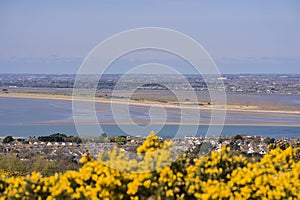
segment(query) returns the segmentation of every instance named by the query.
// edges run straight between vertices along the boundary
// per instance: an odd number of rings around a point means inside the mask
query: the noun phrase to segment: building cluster
[[[25,138],[24,140],[16,140],[12,142],[0,144],[0,153],[3,154],[13,153],[18,157],[22,159],[27,159],[28,154],[43,155],[50,159],[54,159],[57,157],[71,159],[78,162],[81,157],[87,152],[96,157],[102,150],[112,150],[116,145],[124,152],[129,154],[136,151],[136,150],[144,141],[146,137],[133,137],[127,136],[125,141],[120,143],[112,142],[107,143],[93,142],[74,143],[70,142],[52,142],[34,141],[32,142]],[[276,139],[266,138],[259,136],[252,136],[236,135],[229,137],[211,137],[205,138],[193,136],[186,136],[183,138],[173,138],[173,152],[186,152],[191,155],[195,155],[208,154],[211,150],[215,151],[219,151],[223,145],[228,146],[233,150],[248,155],[265,155],[268,151],[268,145],[272,143],[278,143],[282,141],[292,144],[300,141],[299,139],[287,138]],[[159,139],[163,141],[165,139],[161,138]]]
[[[58,157],[66,159],[72,159],[76,161],[80,161],[79,160],[82,156],[86,152],[82,145],[74,143],[68,142],[67,143],[63,142],[40,142],[42,141],[28,142],[25,138],[25,142],[16,140],[10,143],[4,144],[0,144],[0,153],[2,154],[6,154],[10,153],[14,154],[18,157],[23,160],[27,159],[33,155],[44,156],[48,159],[50,160],[55,159]]]
[[[300,94],[300,75],[293,75],[271,74],[262,74],[256,75],[251,74],[247,75],[228,75],[224,76],[225,78],[224,82],[226,86],[227,91],[236,92],[258,93],[267,94]]]
[[[177,139],[174,143],[176,147],[185,151],[189,152],[193,154],[205,154],[212,150],[217,151],[217,152],[221,150],[222,146],[229,146],[233,150],[237,151],[244,154],[260,154],[262,155],[268,152],[268,143],[265,138],[253,136],[240,136],[240,134],[238,138],[230,137],[225,137],[217,138],[211,137],[202,139],[201,137],[186,137],[183,139]],[[278,142],[280,140],[274,140],[274,142]]]
[[[169,89],[174,90],[193,90],[204,91],[208,90],[208,85],[213,89],[224,89],[229,92],[259,93],[264,94],[300,94],[300,74],[294,74],[226,74],[219,77],[205,77],[205,79],[199,75],[175,75],[159,74],[155,75],[145,74],[139,74],[129,75],[124,78],[122,74],[104,74],[98,82],[98,90],[111,90],[115,89],[126,90],[131,89],[154,90],[165,90]],[[57,75],[21,74],[0,74],[0,88],[5,89],[6,93],[8,89],[23,88],[73,88],[76,76],[73,74]],[[82,80],[82,88],[93,88],[96,77],[92,75],[87,75],[84,77],[80,77]],[[76,83],[80,84],[80,80]]]

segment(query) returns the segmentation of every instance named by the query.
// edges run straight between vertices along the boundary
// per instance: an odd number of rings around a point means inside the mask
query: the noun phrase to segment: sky
[[[29,0],[25,1],[1,0],[0,5],[0,73],[53,73],[57,74],[70,73],[76,73],[84,59],[92,49],[102,41],[115,34],[130,29],[144,27],[159,27],[173,29],[190,36],[205,48],[215,62],[221,73],[300,73],[300,1],[294,0],[247,0],[205,1],[200,0],[190,1],[166,0],[145,0],[117,1],[113,0],[91,1],[66,0],[38,1]],[[122,59],[111,68],[111,73],[118,73],[126,66],[128,67],[140,59],[147,63],[148,54],[144,53],[128,56]],[[187,73],[192,72],[184,64],[171,56],[168,61],[169,65],[178,65]],[[155,57],[159,61],[159,55]]]

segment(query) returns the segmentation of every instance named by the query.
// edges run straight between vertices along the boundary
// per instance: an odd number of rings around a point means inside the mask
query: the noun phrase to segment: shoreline
[[[169,122],[163,123],[159,122],[155,122],[151,124],[154,125],[174,125],[201,126],[246,126],[253,127],[251,126],[266,127],[300,127],[300,124],[291,124],[279,123],[275,124],[271,123],[231,123],[218,124],[200,123],[197,124],[193,123],[189,123]],[[91,123],[87,122],[85,123],[81,123],[78,125],[85,125],[83,126],[90,125],[134,125],[127,122],[121,122],[117,124],[114,122],[105,122]],[[29,125],[73,125],[75,124],[72,122],[65,122],[61,121],[63,122],[48,122],[42,123],[44,122],[38,122],[30,124],[26,124]],[[141,122],[137,122],[136,125],[145,125],[146,123]]]
[[[143,106],[148,107],[152,106],[156,107],[177,108],[188,109],[211,110],[229,111],[240,112],[246,112],[263,113],[286,114],[300,114],[300,111],[283,110],[277,109],[279,110],[263,110],[258,106],[260,105],[254,106],[232,105],[226,105],[224,109],[224,107],[219,107],[216,105],[200,105],[202,106],[188,104],[178,105],[178,103],[162,103],[151,101],[136,101],[132,100],[126,101],[119,101],[119,100],[95,97],[95,102],[100,103],[105,103],[128,104],[138,106]],[[9,98],[15,98],[38,99],[58,100],[63,101],[70,101],[74,100],[72,96],[63,95],[49,94],[45,94],[23,93],[10,93],[6,94],[2,93],[4,94],[0,94],[0,97]],[[90,99],[81,98],[83,99],[78,99],[78,101],[94,101]]]

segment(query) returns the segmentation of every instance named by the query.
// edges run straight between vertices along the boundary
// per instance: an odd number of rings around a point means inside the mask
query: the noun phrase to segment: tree
[[[114,142],[117,143],[121,144],[125,144],[127,140],[126,141],[126,136],[117,136],[114,138]]]
[[[264,143],[269,144],[267,145],[275,143],[275,138],[272,138],[268,137],[264,139]]]
[[[7,136],[3,139],[3,143],[9,143],[15,140],[13,138],[12,136]]]
[[[194,151],[195,154],[200,154],[204,155],[209,153],[213,149],[213,145],[209,142],[203,142],[199,145],[197,145]]]
[[[243,137],[240,135],[237,135],[233,136],[233,138],[234,141],[240,140],[243,140]]]

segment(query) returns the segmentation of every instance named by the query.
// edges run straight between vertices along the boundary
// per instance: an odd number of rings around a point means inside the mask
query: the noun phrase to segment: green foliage
[[[14,141],[13,137],[11,136],[7,136],[3,139],[3,143],[9,143]]]
[[[243,137],[240,135],[237,135],[233,136],[233,139],[234,141],[239,140],[243,140]]]
[[[66,134],[57,133],[55,134],[54,134],[47,136],[42,136],[38,137],[39,142],[40,141],[47,142],[70,142],[81,143],[81,139],[79,137],[69,136],[64,135]]]
[[[32,172],[38,172],[45,176],[48,176],[53,175],[58,172],[64,172],[68,170],[74,170],[79,169],[80,165],[75,163],[72,159],[68,159],[60,157],[56,158],[58,159],[51,160],[44,156],[40,156],[32,154],[28,154],[27,158],[22,160],[17,156],[17,154],[10,153],[5,155],[4,154],[0,155],[0,170],[2,170],[13,173],[15,175],[24,175],[29,174]]]
[[[264,143],[269,144],[267,145],[275,143],[275,138],[270,138],[268,137],[264,139]]]
[[[121,144],[125,144],[127,140],[126,141],[126,136],[117,136],[115,137],[114,138],[114,142],[117,143]]]
[[[32,163],[31,168],[32,171],[40,172],[42,175],[46,175],[48,176],[55,173],[57,165],[55,161],[47,161],[45,158],[45,157],[40,156]]]
[[[197,145],[196,145],[194,149],[189,150],[189,153],[190,157],[195,158],[193,157],[198,157],[200,155],[206,155],[211,152],[212,148],[213,150],[213,145],[209,142],[202,142],[201,144]]]
[[[0,158],[0,169],[2,169],[11,172],[15,172],[17,174],[22,175],[27,173],[28,171],[28,166],[27,168],[26,163],[19,159],[16,155],[17,154],[8,154],[6,155],[1,155]]]

